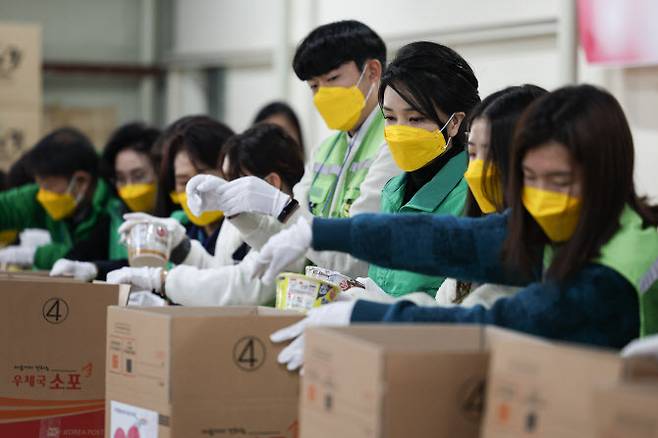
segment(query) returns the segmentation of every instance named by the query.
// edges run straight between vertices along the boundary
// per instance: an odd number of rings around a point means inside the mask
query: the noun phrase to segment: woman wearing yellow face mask
[[[532,85],[524,85],[505,88],[487,97],[470,114],[467,151],[469,156],[469,165],[464,177],[469,187],[464,214],[470,217],[478,217],[493,213],[502,213],[506,208],[502,190],[508,179],[508,164],[514,127],[522,113],[534,100],[547,93],[545,89]],[[436,300],[439,305],[448,305],[459,304],[465,306],[480,304],[489,307],[499,298],[511,295],[520,289],[513,287],[488,283],[482,284],[447,277],[437,292]]]
[[[167,271],[160,268],[123,268],[108,275],[108,282],[129,283],[140,288],[151,289],[178,304],[196,306],[241,305],[264,305],[274,303],[275,286],[254,279],[246,273],[245,265],[236,265],[237,261],[246,260],[246,265],[258,255],[245,243],[241,234],[228,220],[222,225],[217,244],[224,254],[228,247],[234,251],[224,255],[216,253],[212,260],[200,253],[199,246],[194,242],[189,243],[187,252],[183,251],[185,244],[179,244],[181,250],[177,250],[177,260],[171,260],[178,265]],[[304,170],[302,155],[294,140],[279,127],[268,124],[259,124],[242,133],[231,137],[225,144],[219,159],[224,177],[229,181],[242,177],[262,180],[284,193],[291,194],[292,188],[302,177]],[[300,272],[304,269],[305,259],[301,258],[286,266],[287,271]]]
[[[385,305],[363,301],[330,304],[311,314],[300,326],[317,326],[341,320],[343,324],[372,321],[465,323],[491,324],[553,339],[619,348],[638,336],[658,332],[658,278],[655,267],[658,262],[658,217],[636,193],[633,181],[634,167],[634,147],[630,129],[620,105],[609,92],[587,85],[561,88],[536,100],[523,114],[515,130],[506,196],[510,211],[473,218],[421,215],[366,215],[342,220],[314,219],[312,225],[299,223],[276,236],[261,250],[260,264],[268,268],[267,275],[278,270],[278,264],[307,249],[348,252],[359,258],[388,267],[449,276],[475,282],[489,282],[523,287],[515,295],[497,300],[490,309],[478,305],[471,307],[423,307],[407,302]],[[273,338],[283,340],[299,334],[302,330],[289,330]],[[297,342],[282,357],[298,358]]]
[[[52,276],[72,275],[81,280],[105,279],[107,272],[128,265],[128,255],[125,247],[120,241],[118,230],[123,221],[123,214],[127,212],[140,212],[153,213],[157,191],[156,164],[152,154],[152,148],[161,131],[138,122],[134,122],[122,126],[114,131],[103,150],[101,161],[101,168],[105,178],[111,183],[118,197],[110,200],[110,230],[109,243],[110,259],[85,262],[68,259],[62,259],[57,262],[51,271]]]
[[[385,120],[385,138],[393,158],[403,173],[389,181],[382,191],[381,211],[387,213],[421,213],[461,215],[467,190],[463,175],[467,165],[467,156],[465,150],[465,124],[464,119],[479,102],[478,82],[468,63],[458,54],[448,47],[428,42],[411,43],[402,48],[383,74],[379,90],[379,101]],[[376,286],[394,298],[414,292],[425,292],[432,297],[445,278],[389,269],[371,264],[368,275]]]

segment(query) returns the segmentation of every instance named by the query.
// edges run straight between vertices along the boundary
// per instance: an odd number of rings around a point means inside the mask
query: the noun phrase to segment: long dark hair
[[[491,181],[486,181],[483,187],[483,191],[486,197],[495,205],[498,212],[503,211],[507,205],[499,191],[506,187],[509,173],[508,165],[514,128],[524,110],[537,98],[547,93],[546,89],[530,84],[519,86],[511,86],[487,96],[483,101],[474,108],[468,121],[469,130],[475,120],[484,119],[489,123],[489,146],[484,161],[484,172],[486,173],[489,166],[495,166],[496,175],[501,181],[495,181],[495,185],[491,185]],[[479,217],[483,214],[470,189],[467,194],[464,215],[471,217]],[[498,200],[503,200],[503,205],[496,205]]]
[[[658,225],[658,219],[636,193],[633,181],[634,161],[634,147],[630,129],[621,106],[613,96],[606,91],[590,85],[580,85],[561,88],[536,100],[523,115],[515,132],[507,192],[507,198],[511,208],[507,236],[504,246],[504,257],[507,263],[530,274],[541,262],[541,248],[551,242],[524,207],[522,201],[522,192],[524,184],[522,165],[524,158],[529,151],[539,148],[550,142],[557,142],[569,151],[573,164],[582,170],[582,203],[580,217],[572,238],[558,248],[546,273],[547,278],[560,282],[565,281],[598,255],[602,246],[618,231],[620,215],[627,204],[643,218],[645,225]]]
[[[248,174],[263,178],[273,172],[277,173],[286,185],[291,189],[301,178],[304,172],[304,164],[301,153],[294,140],[279,126],[271,124],[258,124],[241,134],[235,135],[228,140],[219,158],[220,168],[226,157],[228,158],[228,168],[224,170],[224,175],[229,181]]]
[[[448,47],[432,42],[421,41],[409,44],[401,48],[382,76],[380,83],[378,98],[380,107],[383,107],[384,92],[387,87],[391,87],[414,109],[441,127],[448,121],[439,119],[438,109],[449,115],[458,112],[463,112],[468,116],[470,112],[480,101],[478,90],[478,81],[469,64],[456,52]],[[458,133],[452,140],[455,147],[463,148],[465,144],[466,123],[461,123]]]
[[[175,187],[174,160],[179,151],[185,151],[193,164],[197,169],[208,168],[216,169],[218,157],[227,139],[233,135],[233,131],[226,125],[210,117],[201,115],[182,117],[170,125],[158,139],[157,146],[163,150],[163,156],[160,171],[159,180],[158,201],[156,207],[157,216],[168,216],[176,207],[170,199],[170,193]]]

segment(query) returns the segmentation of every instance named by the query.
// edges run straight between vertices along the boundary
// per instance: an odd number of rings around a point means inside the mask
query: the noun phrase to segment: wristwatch
[[[285,223],[289,217],[299,206],[299,205],[298,201],[293,198],[292,197],[286,206],[285,206],[277,218],[278,222]]]

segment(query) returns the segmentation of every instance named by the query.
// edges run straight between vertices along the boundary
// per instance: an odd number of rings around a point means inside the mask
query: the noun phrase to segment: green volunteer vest
[[[601,256],[595,261],[616,271],[633,285],[639,294],[640,312],[640,336],[644,336],[658,333],[658,230],[652,227],[644,228],[642,218],[630,207],[626,206],[620,218],[621,228],[601,250]]]
[[[607,267],[617,272],[630,282],[636,290],[639,296],[640,318],[640,336],[658,333],[658,230],[652,227],[643,229],[642,218],[630,207],[626,205],[620,217],[620,228],[614,236],[601,248],[599,257],[593,262]],[[543,264],[545,270],[549,267],[554,255],[554,250],[551,246],[547,246],[544,251]]]
[[[466,152],[461,152],[450,160],[445,166],[406,203],[402,205],[405,191],[407,174],[405,173],[390,180],[383,189],[381,211],[385,213],[423,213],[439,215],[461,215],[463,211],[468,188],[463,176],[466,170],[468,161]],[[406,271],[385,268],[374,265],[370,265],[368,276],[374,281],[388,294],[397,297],[416,292],[424,292],[433,297],[445,278]]]
[[[360,195],[360,187],[384,141],[384,120],[381,112],[377,111],[365,134],[349,168],[342,168],[348,153],[348,140],[346,132],[339,132],[325,140],[319,148],[315,156],[313,166],[314,177],[309,192],[309,208],[314,216],[336,218],[344,218],[349,216],[351,206]],[[337,185],[341,173],[345,173],[344,185],[338,189]],[[330,208],[336,198],[335,207]]]

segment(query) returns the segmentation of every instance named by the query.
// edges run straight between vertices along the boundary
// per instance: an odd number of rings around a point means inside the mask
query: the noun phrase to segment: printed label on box
[[[110,438],[158,438],[158,413],[154,411],[111,400]]]

